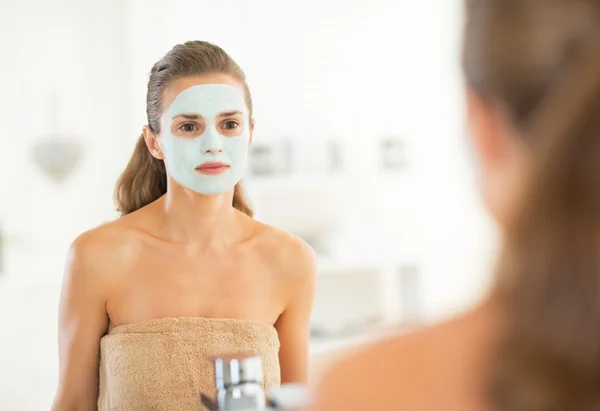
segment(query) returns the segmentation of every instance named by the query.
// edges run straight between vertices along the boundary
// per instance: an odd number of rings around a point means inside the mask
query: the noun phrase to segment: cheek
[[[167,133],[165,133],[159,141],[160,147],[165,163],[173,165],[176,164],[192,164],[198,161],[198,155],[195,153],[201,153],[201,147],[196,147],[193,140],[189,140],[179,139]]]
[[[226,152],[232,161],[238,161],[243,160],[247,157],[248,149],[249,144],[247,139],[231,138],[224,138],[223,146]]]

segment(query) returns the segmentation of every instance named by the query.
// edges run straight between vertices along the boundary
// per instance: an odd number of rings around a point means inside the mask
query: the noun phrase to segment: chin
[[[194,191],[199,194],[207,196],[216,196],[228,193],[233,190],[235,185],[231,186],[223,187],[222,185],[216,186],[217,185],[213,186],[209,186],[196,189],[191,189]]]

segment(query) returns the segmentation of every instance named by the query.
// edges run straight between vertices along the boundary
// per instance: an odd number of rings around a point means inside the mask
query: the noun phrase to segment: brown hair
[[[498,265],[497,282],[492,294],[501,303],[506,321],[490,366],[489,399],[494,409],[505,411],[600,410],[600,0],[469,0],[467,4],[468,19],[465,34],[463,64],[468,84],[483,98],[500,105],[507,110],[514,124],[527,141],[535,159],[533,179],[517,215],[506,227],[504,248]]]
[[[192,41],[177,45],[152,67],[148,83],[146,109],[149,128],[156,134],[160,133],[160,117],[163,111],[162,98],[165,90],[173,81],[185,77],[219,73],[228,74],[240,81],[243,85],[250,118],[252,118],[252,104],[251,95],[243,72],[234,60],[220,47],[203,41]],[[152,156],[145,143],[143,136],[140,136],[135,147],[133,154],[126,168],[119,178],[115,188],[115,194],[118,211],[125,215],[137,210],[154,201],[166,193],[167,189],[167,176],[164,162]],[[240,182],[234,187],[233,207],[252,217],[253,212],[246,200]]]

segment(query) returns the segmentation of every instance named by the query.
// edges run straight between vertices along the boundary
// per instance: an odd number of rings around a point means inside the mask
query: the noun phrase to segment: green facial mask
[[[241,93],[234,87],[223,84],[205,84],[191,87],[181,92],[175,99],[162,118],[162,132],[158,142],[164,154],[166,167],[172,178],[184,187],[204,195],[217,195],[231,190],[241,179],[246,169],[250,133],[248,109]],[[243,119],[235,131],[224,127],[222,113],[241,113]],[[173,135],[173,131],[192,127],[201,122],[205,128],[200,135],[184,136],[178,130],[178,135]],[[223,172],[208,174],[199,171],[202,165],[208,166],[208,163],[222,163],[228,166]],[[191,116],[196,116],[199,120],[194,120]],[[185,120],[182,115],[191,118]]]

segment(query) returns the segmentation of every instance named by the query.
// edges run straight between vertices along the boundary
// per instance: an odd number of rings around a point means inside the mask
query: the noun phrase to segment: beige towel
[[[151,319],[141,323],[117,326],[101,340],[100,381],[98,407],[100,411],[187,411],[204,410],[200,402],[200,394],[204,393],[214,398],[216,392],[212,357],[243,352],[262,356],[266,388],[278,387],[280,383],[280,371],[278,358],[279,342],[275,328],[269,324],[245,320],[206,318]]]

